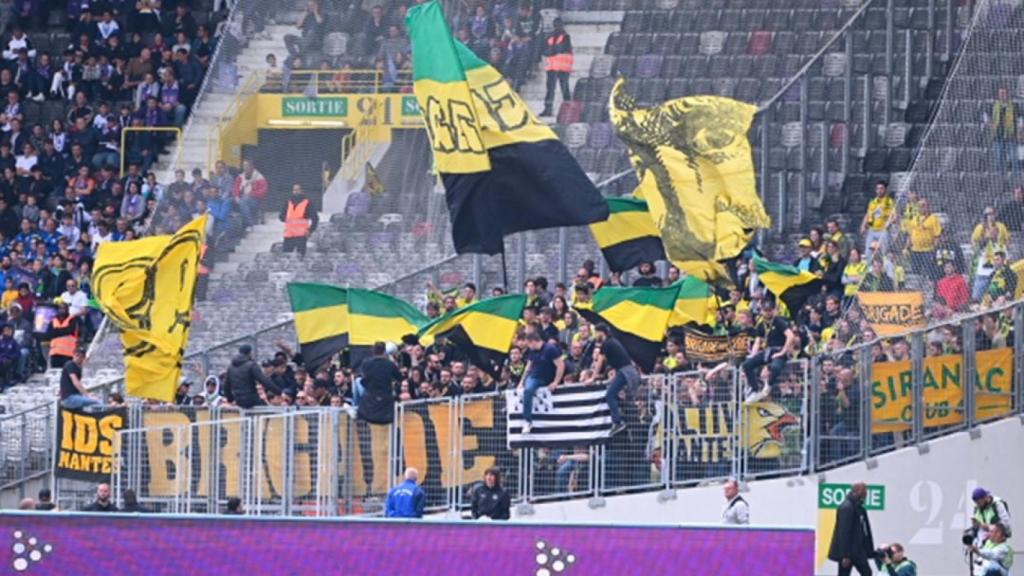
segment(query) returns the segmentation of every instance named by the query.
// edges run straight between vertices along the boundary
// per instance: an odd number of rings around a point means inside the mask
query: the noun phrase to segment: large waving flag
[[[718,306],[718,300],[711,286],[698,278],[689,276],[676,282],[679,287],[679,293],[673,309],[669,322],[670,327],[684,326],[690,324],[713,324]]]
[[[349,288],[347,292],[348,309],[350,362],[352,366],[357,366],[362,359],[369,355],[373,344],[380,342],[401,343],[404,337],[417,334],[422,326],[428,323],[429,319],[415,307],[400,299],[378,292],[368,290]]]
[[[328,285],[301,283],[289,283],[288,291],[294,318],[294,325],[305,364],[314,368],[319,367],[345,348],[348,344],[349,321],[348,316],[348,298],[346,289]]]
[[[100,244],[92,279],[92,287],[97,300],[109,319],[121,330],[124,349],[126,389],[129,395],[167,402],[173,401],[179,382],[182,356],[187,344],[198,268],[202,247],[205,242],[206,216],[202,216],[185,225],[172,236],[155,236],[127,242],[111,242]]]
[[[810,272],[801,270],[796,267],[772,262],[758,256],[754,256],[755,271],[760,281],[774,294],[785,303],[791,316],[795,317],[809,298],[814,295],[820,294],[824,283],[819,277]]]
[[[678,284],[663,288],[648,288],[604,287],[594,294],[591,308],[577,308],[578,312],[588,321],[594,323],[606,322],[635,362],[646,372],[653,370],[657,356],[661,349],[670,318],[673,312],[680,288]]]
[[[407,22],[413,50],[415,92],[433,149],[435,163],[445,185],[456,252],[494,254],[502,252],[504,235],[527,230],[588,224],[608,219],[608,208],[600,194],[550,128],[541,123],[497,71],[452,37],[439,4],[432,0],[408,10]]]
[[[658,227],[650,215],[646,201],[634,198],[608,198],[607,202],[609,209],[609,216],[607,220],[589,225],[591,232],[611,270],[617,272],[625,271],[638,266],[642,263],[666,259]]]
[[[626,145],[640,182],[636,194],[648,202],[650,212],[659,229],[667,256],[680,269],[710,281],[725,280],[723,267],[715,263],[736,257],[746,247],[756,229],[770,227],[770,220],[757,194],[751,149],[746,136],[757,110],[755,106],[717,96],[698,96],[675,99],[649,109],[641,109],[626,91],[624,80],[619,80],[610,95],[610,115],[617,134]]]
[[[486,371],[493,376],[499,375],[501,365],[511,346],[519,326],[518,321],[526,304],[526,296],[522,294],[497,297],[476,302],[439,318],[422,328],[418,335],[421,344],[429,347],[438,336],[444,336],[463,352],[469,359],[472,364]]]

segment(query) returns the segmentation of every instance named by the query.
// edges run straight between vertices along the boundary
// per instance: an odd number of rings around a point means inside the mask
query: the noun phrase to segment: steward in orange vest
[[[46,338],[50,340],[49,353],[51,368],[63,368],[64,364],[71,360],[78,345],[79,337],[79,318],[70,315],[68,305],[62,301],[58,301],[58,312],[51,322]]]
[[[292,188],[292,193],[279,214],[280,221],[285,222],[283,252],[298,252],[303,257],[305,256],[307,240],[318,224],[318,215],[309,197],[305,195],[301,185],[296,183]]]
[[[545,43],[547,82],[544,110],[540,116],[551,116],[553,112],[553,107],[556,85],[560,85],[563,101],[570,101],[569,77],[572,71],[574,60],[573,50],[570,35],[565,31],[563,22],[561,18],[556,18],[553,23],[555,29],[548,36]]]

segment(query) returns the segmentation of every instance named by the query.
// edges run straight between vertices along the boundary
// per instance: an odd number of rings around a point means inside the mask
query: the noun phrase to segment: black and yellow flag
[[[492,298],[476,302],[456,310],[437,319],[422,328],[418,335],[421,344],[429,347],[438,336],[444,336],[468,358],[472,364],[496,377],[500,374],[500,369],[504,359],[512,345],[527,298],[523,293]]]
[[[630,287],[603,287],[594,294],[592,305],[588,307],[576,307],[577,311],[588,321],[594,323],[606,322],[635,362],[646,372],[652,371],[660,350],[679,294],[680,283],[664,288]]]
[[[649,109],[641,109],[626,91],[624,80],[619,80],[610,96],[610,115],[617,134],[626,145],[640,183],[635,195],[647,201],[650,212],[660,231],[666,254],[672,263],[689,274],[713,282],[726,271],[718,262],[737,257],[750,241],[755,230],[770,227],[770,220],[757,193],[751,148],[746,136],[757,110],[755,106],[718,96],[698,96],[675,99]]]
[[[658,228],[651,217],[645,201],[633,198],[608,198],[607,202],[609,209],[609,218],[605,221],[591,224],[590,229],[611,271],[620,272],[636,267],[645,262],[652,262],[666,259]]]
[[[431,0],[408,10],[407,22],[413,50],[415,92],[431,143],[436,165],[445,186],[456,252],[496,254],[503,251],[503,236],[516,232],[553,227],[585,225],[606,220],[609,209],[598,191],[551,129],[540,122],[499,72],[453,38],[437,0]]]
[[[788,309],[791,316],[795,318],[810,297],[820,293],[824,284],[822,279],[810,272],[801,270],[792,266],[771,262],[758,256],[754,256],[753,261],[758,279],[765,285],[767,289],[784,303]]]
[[[97,300],[109,319],[121,330],[124,349],[126,390],[130,395],[168,402],[173,401],[180,377],[181,359],[188,339],[198,264],[205,239],[207,216],[201,216],[183,227],[172,236],[155,236],[127,242],[108,242],[100,245],[92,278],[92,286]]]
[[[415,307],[405,301],[383,293],[369,290],[351,288],[347,290],[349,330],[349,347],[352,367],[358,366],[362,360],[370,355],[372,346],[378,342],[400,344],[406,336],[417,334],[422,326],[428,323],[429,319]]]
[[[349,326],[347,289],[328,285],[300,283],[289,283],[288,291],[293,313],[296,333],[305,364],[314,369],[320,366],[342,351],[348,345],[348,334]]]
[[[384,184],[377,172],[370,162],[366,162],[365,167],[365,188],[368,193],[372,195],[379,195],[384,193],[386,189]]]

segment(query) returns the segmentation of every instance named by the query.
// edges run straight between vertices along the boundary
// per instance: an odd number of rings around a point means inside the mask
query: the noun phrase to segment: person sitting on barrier
[[[775,302],[766,299],[761,305],[761,318],[758,324],[758,332],[750,354],[742,365],[750,391],[745,400],[750,403],[758,402],[770,396],[772,392],[772,386],[791,356],[799,347],[799,338],[795,330],[790,327],[789,323],[777,315]],[[759,380],[759,369],[767,365],[770,369],[770,378],[764,382],[758,391],[754,386]]]
[[[424,512],[426,495],[418,484],[418,470],[410,467],[405,470],[403,482],[389,491],[386,502],[386,518],[422,518]]]
[[[1013,563],[1014,555],[1014,550],[1006,541],[1009,529],[998,522],[989,526],[988,536],[981,547],[976,543],[971,545],[970,549],[974,557],[974,576],[1008,576]]]
[[[561,382],[565,372],[565,361],[561,351],[558,347],[544,341],[541,335],[535,331],[531,331],[526,338],[528,349],[527,356],[527,363],[523,377],[518,386],[523,392],[523,413],[524,423],[522,429],[522,434],[529,434],[532,428],[533,418],[533,399],[536,392],[543,386],[553,391]]]
[[[111,499],[110,488],[109,484],[102,483],[97,486],[96,493],[96,500],[84,507],[82,511],[93,512],[118,512],[118,508]]]
[[[483,483],[477,486],[473,492],[471,509],[473,519],[486,518],[493,520],[510,520],[511,497],[501,484],[501,469],[495,466],[485,470]]]
[[[610,326],[604,323],[600,323],[595,326],[595,336],[599,346],[594,371],[601,372],[605,367],[614,371],[614,376],[608,384],[605,396],[611,416],[613,425],[609,435],[615,435],[627,429],[619,407],[619,393],[625,390],[627,399],[638,388],[640,381],[640,376],[624,346],[612,335]]]
[[[89,394],[82,382],[82,367],[85,361],[85,352],[80,349],[76,349],[73,354],[72,361],[66,363],[62,369],[60,380],[60,402],[63,407],[70,410],[80,409],[92,405],[100,404],[99,400]]]

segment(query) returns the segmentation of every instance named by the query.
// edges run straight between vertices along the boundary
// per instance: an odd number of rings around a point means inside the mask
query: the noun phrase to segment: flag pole
[[[503,279],[503,287],[506,294],[509,294],[508,279],[506,260],[506,256],[504,247],[503,245],[501,252],[501,259]]]

